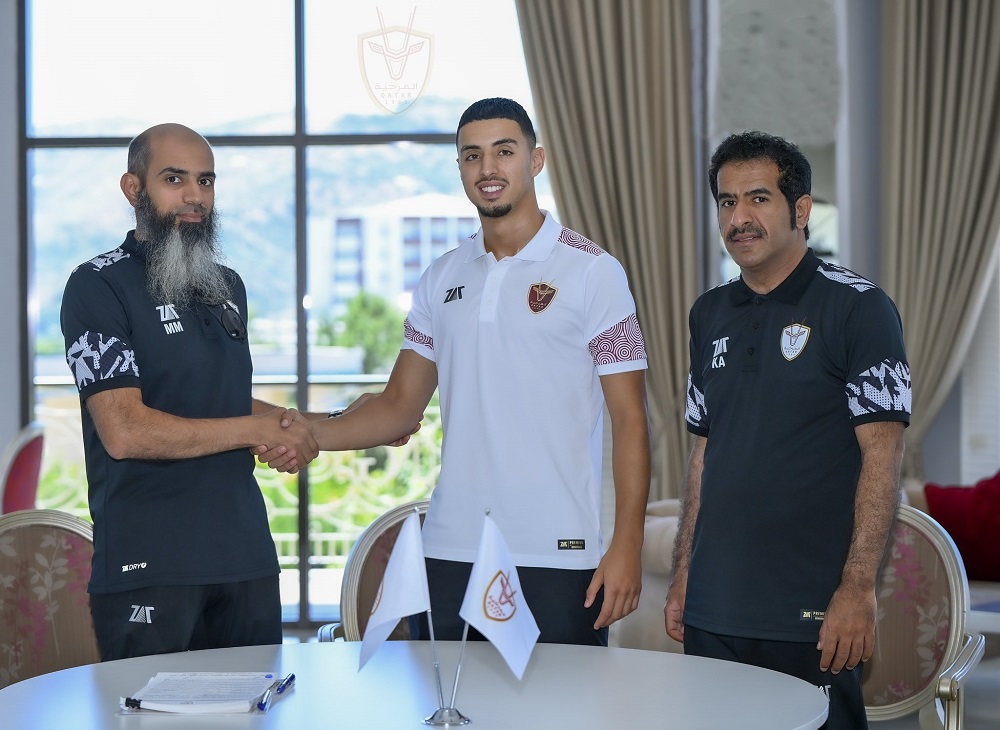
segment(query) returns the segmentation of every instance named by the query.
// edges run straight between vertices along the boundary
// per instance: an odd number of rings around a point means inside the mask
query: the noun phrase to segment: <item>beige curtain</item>
[[[697,251],[694,186],[703,183],[694,176],[691,97],[691,28],[687,2],[650,2],[646,0],[518,0],[517,7],[532,91],[561,222],[597,242],[622,262],[630,281],[647,346],[649,401],[653,446],[653,484],[650,499],[678,496],[685,468],[687,437],[683,421],[688,353],[687,312],[697,294]]]
[[[882,279],[900,309],[913,382],[913,418],[908,433],[904,475],[924,478],[920,446],[962,368],[997,261],[1000,223],[1000,3],[995,0],[884,0],[882,14],[882,222],[883,242]]]

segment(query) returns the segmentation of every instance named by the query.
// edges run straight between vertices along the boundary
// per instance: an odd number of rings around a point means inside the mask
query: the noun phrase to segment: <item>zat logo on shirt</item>
[[[724,368],[726,364],[724,356],[727,351],[727,345],[729,337],[727,336],[713,341],[713,352],[711,368],[714,369]]]

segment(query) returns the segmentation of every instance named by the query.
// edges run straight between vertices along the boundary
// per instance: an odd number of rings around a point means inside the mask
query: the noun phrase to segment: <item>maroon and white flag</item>
[[[523,597],[517,572],[508,548],[499,529],[490,517],[486,515],[478,554],[473,567],[460,613],[461,617],[486,637],[499,651],[516,677],[521,679],[540,632],[534,618]]]

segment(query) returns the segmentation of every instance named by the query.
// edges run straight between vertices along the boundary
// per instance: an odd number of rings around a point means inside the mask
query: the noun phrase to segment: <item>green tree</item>
[[[345,314],[340,317],[334,330],[334,344],[342,346],[363,348],[363,370],[366,374],[388,372],[394,362],[399,351],[404,317],[403,313],[382,296],[362,291],[348,302]]]

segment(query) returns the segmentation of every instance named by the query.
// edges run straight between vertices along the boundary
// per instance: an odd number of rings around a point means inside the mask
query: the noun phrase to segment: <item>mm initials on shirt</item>
[[[714,369],[725,367],[726,363],[723,355],[727,352],[727,343],[729,338],[728,336],[713,341],[713,355],[711,368]]]
[[[183,332],[183,327],[180,321],[174,305],[172,304],[160,305],[156,307],[159,313],[160,319],[167,334],[173,334],[179,332]]]
[[[465,285],[447,289],[446,296],[443,303],[448,303],[453,301],[462,299],[462,292],[464,288]]]

